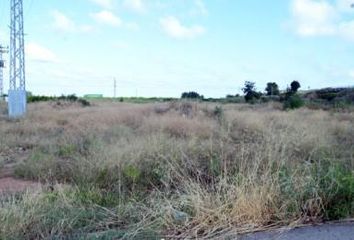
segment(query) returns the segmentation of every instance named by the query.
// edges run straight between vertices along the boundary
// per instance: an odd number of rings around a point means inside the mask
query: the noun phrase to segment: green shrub
[[[192,91],[190,92],[183,92],[181,96],[182,99],[203,99],[204,97],[204,96],[199,94],[199,93]]]
[[[285,100],[285,101],[283,105],[284,109],[295,109],[300,108],[305,105],[303,100],[299,95],[295,94],[290,96]]]
[[[84,107],[92,106],[90,105],[92,104],[88,101],[84,99],[78,99],[77,101]]]
[[[66,95],[68,96],[63,95],[59,97],[58,96],[58,100],[62,100],[74,102],[78,100],[78,97],[74,94],[70,94],[72,95]]]
[[[91,103],[85,99],[78,98],[75,94],[70,94],[72,95],[63,95],[59,97],[46,96],[42,96],[28,95],[27,98],[27,102],[30,103],[38,102],[57,101],[62,101],[77,102],[83,106],[83,107],[87,107],[91,105]]]
[[[45,96],[38,96],[31,95],[27,96],[27,102],[29,103],[38,102],[42,102],[55,100],[55,97]]]
[[[296,171],[299,171],[300,169],[295,170],[288,167],[289,166],[284,166],[277,170],[281,196],[280,202],[287,202],[287,214],[291,215],[301,211],[303,217],[310,217],[321,218],[325,220],[336,220],[346,218],[354,214],[354,173],[349,170],[341,163],[329,159],[316,162],[310,163],[301,170],[303,177],[307,179],[301,187],[297,186],[297,180]]]
[[[317,176],[318,185],[320,189],[321,196],[324,200],[324,204],[325,218],[329,220],[336,220],[350,216],[354,213],[354,174],[344,166],[342,164],[332,163],[325,163],[321,168],[317,167],[313,169],[314,176]]]
[[[58,146],[57,156],[58,155],[60,157],[67,158],[72,157],[72,156],[77,150],[76,146],[72,144],[66,144],[64,145]]]
[[[141,174],[140,170],[136,167],[132,165],[128,165],[123,169],[123,173],[127,180],[133,184],[135,184],[139,179],[141,175]]]
[[[335,99],[338,95],[338,93],[332,92],[327,92],[323,93],[317,93],[319,98],[322,99],[329,101],[331,101]]]

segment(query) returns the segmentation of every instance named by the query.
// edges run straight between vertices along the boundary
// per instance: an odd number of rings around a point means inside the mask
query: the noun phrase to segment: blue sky
[[[354,86],[354,8],[350,8],[353,0],[274,0],[270,1],[254,0],[44,0],[24,0],[25,25],[27,88],[35,94],[57,95],[75,93],[79,95],[94,93],[101,93],[107,96],[113,96],[113,79],[117,78],[117,96],[180,96],[181,92],[195,90],[206,96],[217,97],[239,93],[245,80],[254,81],[259,90],[263,90],[267,82],[275,80],[283,89],[293,80],[299,80],[304,89],[334,86]],[[8,45],[9,1],[1,0],[0,5],[0,42],[4,45]],[[9,85],[6,77],[5,88]]]

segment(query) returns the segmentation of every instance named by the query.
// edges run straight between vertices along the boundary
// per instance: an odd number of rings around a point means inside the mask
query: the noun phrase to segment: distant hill
[[[314,100],[321,100],[331,102],[336,101],[334,102],[341,101],[342,101],[354,103],[354,87],[349,87],[351,88],[327,88],[316,90],[312,90],[308,91],[303,95],[305,99]]]

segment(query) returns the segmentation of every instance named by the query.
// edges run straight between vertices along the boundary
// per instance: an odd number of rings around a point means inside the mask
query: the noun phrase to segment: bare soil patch
[[[17,179],[14,176],[14,171],[15,163],[9,163],[4,165],[4,166],[0,168],[0,195],[6,193],[14,193],[23,192],[29,189],[34,189],[39,187],[39,183],[36,183],[36,182]]]
[[[16,193],[25,191],[30,189],[34,189],[39,187],[39,184],[31,181],[27,181],[16,179],[12,177],[8,177],[4,178],[0,178],[0,194],[7,193]]]

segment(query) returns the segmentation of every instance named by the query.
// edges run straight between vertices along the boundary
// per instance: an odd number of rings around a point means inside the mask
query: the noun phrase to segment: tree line
[[[258,92],[255,86],[255,82],[246,81],[244,86],[242,89],[246,102],[249,102],[253,100],[258,99],[262,96],[264,95],[262,92]],[[265,95],[267,96],[279,96],[281,95],[278,84],[274,82],[269,82],[268,81],[266,89],[265,87]],[[292,95],[296,94],[301,87],[301,86],[299,82],[295,80],[290,84],[290,88],[286,89],[285,95]]]
[[[302,87],[299,81],[293,80],[290,85],[285,91],[286,92],[281,92],[277,83],[275,82],[268,82],[266,87],[265,92],[257,91],[255,82],[246,81],[243,88],[242,88],[244,100],[248,103],[255,103],[263,97],[265,99],[269,99],[276,100],[280,101],[284,103],[284,108],[297,108],[303,106],[303,101],[299,95],[297,94],[299,89]],[[186,92],[182,93],[181,98],[184,99],[198,99],[203,100],[204,96],[194,91]],[[239,94],[233,95],[228,94],[226,97],[227,99],[234,98],[239,98],[240,96]]]

